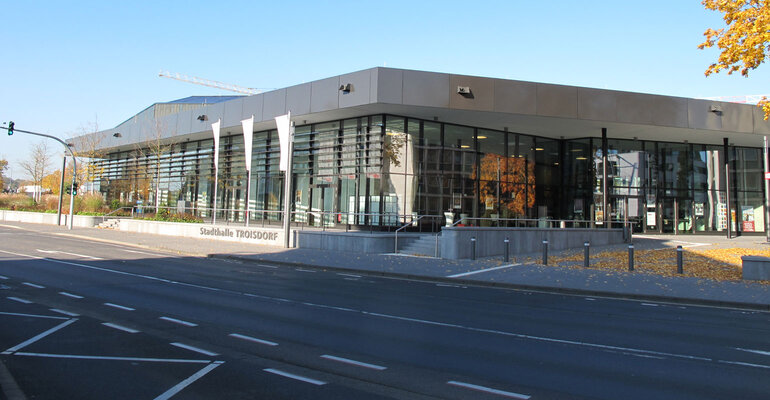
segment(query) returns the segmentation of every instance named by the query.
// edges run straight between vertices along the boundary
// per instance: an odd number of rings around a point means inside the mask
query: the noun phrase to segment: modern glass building
[[[251,96],[195,97],[153,105],[117,127],[73,140],[81,150],[95,149],[101,155],[91,183],[109,199],[135,205],[186,206],[188,211],[208,219],[216,205],[218,221],[243,222],[248,209],[250,221],[280,221],[283,201],[283,172],[279,170],[279,144],[274,117],[290,111],[295,125],[292,201],[295,222],[328,227],[392,228],[424,215],[452,215],[477,225],[507,226],[519,219],[589,220],[596,226],[607,226],[610,221],[631,221],[636,232],[685,233],[724,232],[765,232],[765,220],[762,142],[770,127],[756,107],[749,105],[408,70],[375,68]],[[222,122],[218,169],[214,169],[212,122]],[[254,116],[253,141],[245,144],[241,121]],[[252,146],[251,185],[247,185],[245,146]],[[219,187],[214,200],[215,170]]]

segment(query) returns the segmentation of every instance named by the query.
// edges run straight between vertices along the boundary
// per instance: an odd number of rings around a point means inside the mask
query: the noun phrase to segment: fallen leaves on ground
[[[683,275],[677,274],[677,258],[676,249],[667,249],[639,250],[634,251],[634,272],[654,274],[665,276],[687,276],[722,281],[740,281],[742,277],[742,263],[741,256],[751,255],[756,256],[770,257],[770,250],[738,248],[699,250],[695,249],[683,249]],[[628,271],[628,250],[605,251],[590,255],[590,267],[596,269],[622,271]],[[580,251],[566,256],[549,258],[549,265],[573,268],[582,268],[584,260],[584,253]],[[751,281],[769,285],[770,281]]]

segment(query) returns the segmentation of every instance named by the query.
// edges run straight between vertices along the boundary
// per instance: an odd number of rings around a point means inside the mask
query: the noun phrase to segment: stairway
[[[398,253],[419,256],[434,257],[436,252],[436,238],[435,234],[427,234],[423,235],[420,235],[420,237],[412,240],[400,249]],[[439,250],[439,257],[440,255],[440,248]]]
[[[107,219],[103,222],[97,225],[97,228],[104,229],[111,229],[115,230],[119,228],[120,223],[120,219],[118,218],[115,218],[111,219]]]

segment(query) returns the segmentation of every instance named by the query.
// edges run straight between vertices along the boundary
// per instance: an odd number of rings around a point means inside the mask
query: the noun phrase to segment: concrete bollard
[[[543,240],[542,242],[543,246],[543,252],[542,261],[543,265],[548,265],[548,242],[547,240]]]
[[[634,246],[633,244],[629,244],[628,249],[628,270],[630,271],[634,271]]]
[[[471,239],[471,258],[472,260],[476,260],[476,239],[477,238],[473,237]]]
[[[584,245],[584,268],[589,268],[590,264],[589,260],[590,246],[590,242],[585,242]]]
[[[504,240],[504,262],[509,262],[509,244],[510,242],[508,237],[507,236]]]
[[[683,274],[683,249],[681,245],[677,245],[677,273],[679,274]]]

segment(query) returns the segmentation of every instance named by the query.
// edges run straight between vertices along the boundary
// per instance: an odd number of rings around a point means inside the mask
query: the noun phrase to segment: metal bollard
[[[543,246],[543,252],[542,261],[543,265],[548,265],[548,242],[547,240],[543,240],[542,242]]]
[[[510,242],[508,237],[507,236],[504,240],[504,262],[509,262],[509,244]]]
[[[683,249],[681,245],[677,245],[677,273],[679,274],[683,274]]]
[[[585,242],[584,245],[584,268],[589,268],[590,264],[589,262],[590,242]]]
[[[472,260],[476,260],[476,239],[477,238],[473,237],[471,239],[471,258]]]
[[[633,244],[629,244],[628,249],[628,270],[630,271],[634,271],[634,246]]]

